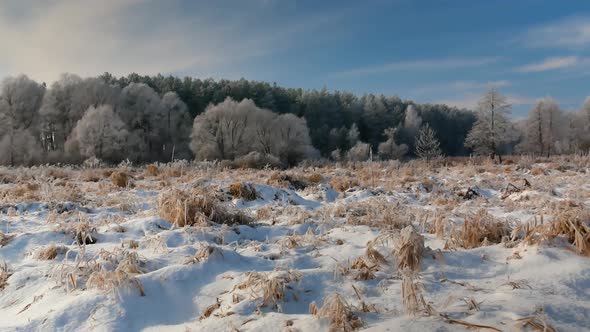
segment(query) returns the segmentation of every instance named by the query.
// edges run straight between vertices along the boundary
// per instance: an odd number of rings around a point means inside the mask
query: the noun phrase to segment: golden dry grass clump
[[[8,280],[12,274],[13,273],[10,273],[8,266],[6,263],[7,262],[3,262],[1,263],[0,264],[0,290],[3,290],[7,285],[8,287]]]
[[[206,220],[205,213],[212,211],[215,203],[214,198],[206,195],[199,196],[180,190],[174,190],[161,195],[158,206],[159,215],[164,219],[179,227],[189,226],[197,224],[200,225],[206,225]]]
[[[319,318],[323,318],[326,317],[330,322],[330,331],[337,331],[341,330],[347,332],[356,330],[362,327],[363,324],[361,319],[353,311],[352,307],[340,294],[334,293],[326,297],[321,308],[318,307],[314,301],[309,306],[309,312]]]
[[[113,184],[118,187],[125,188],[130,186],[131,185],[131,181],[130,177],[126,172],[120,171],[114,171],[110,174],[110,178]]]
[[[90,274],[86,283],[87,287],[94,288],[104,291],[114,291],[121,287],[135,287],[141,296],[146,296],[141,282],[135,276],[146,272],[143,268],[144,262],[140,260],[138,254],[134,252],[123,251],[117,250],[110,252],[104,250],[98,255],[104,263],[100,264],[100,268],[94,271]],[[113,267],[115,269],[109,269]]]
[[[233,209],[228,205],[224,205],[215,197],[203,190],[193,190],[191,193],[179,190],[173,190],[161,194],[158,205],[159,216],[179,227],[198,225],[204,226],[211,222],[219,224],[227,224],[231,225],[238,224],[248,224],[252,222],[252,218],[238,209]]]
[[[159,167],[154,164],[148,164],[145,169],[145,173],[150,176],[157,176],[159,173]]]
[[[93,244],[97,242],[96,235],[97,231],[95,227],[91,226],[88,220],[82,219],[78,222],[72,227],[71,232],[76,243],[80,245]]]
[[[260,196],[256,190],[255,186],[249,183],[244,182],[240,181],[236,181],[229,185],[229,192],[234,198],[238,199],[242,198],[248,201],[256,200]]]
[[[529,244],[537,244],[549,241],[553,241],[555,238],[562,237],[570,244],[574,246],[576,252],[582,255],[590,256],[590,212],[582,208],[570,208],[557,212],[552,222],[544,222],[542,215],[538,220],[535,216],[531,222],[523,224],[514,229],[511,236],[512,240],[519,240]]]
[[[449,235],[451,239],[447,240],[446,247],[451,248],[461,248],[470,249],[488,245],[492,243],[498,243],[502,242],[503,238],[510,235],[511,230],[507,222],[499,220],[490,215],[485,209],[481,209],[476,213],[465,217],[462,224],[453,228]]]
[[[343,192],[349,189],[359,185],[359,181],[355,179],[347,176],[335,176],[337,177],[332,177],[329,182],[329,185],[335,190],[341,192]]]
[[[395,245],[394,254],[396,258],[396,264],[399,271],[408,269],[412,271],[419,271],[423,253],[425,249],[423,236],[415,231],[412,226],[408,226],[401,231]]]
[[[296,190],[302,190],[309,186],[308,180],[303,176],[299,174],[284,172],[280,172],[276,171],[278,172],[273,172],[267,181],[267,184],[274,187],[285,188]]]
[[[271,306],[272,309],[279,309],[280,302],[285,299],[286,291],[288,284],[299,281],[303,276],[300,272],[292,270],[281,270],[268,273],[260,272],[247,272],[248,279],[243,283],[236,286],[239,289],[249,288],[253,292],[255,296],[262,299],[262,306]],[[293,294],[294,299],[297,300],[296,294]]]
[[[63,254],[67,251],[66,247],[62,246],[57,246],[53,244],[49,245],[49,246],[39,249],[35,255],[36,258],[40,260],[52,260],[56,258],[59,254]]]
[[[5,233],[0,232],[0,248],[8,244],[14,237],[14,236],[3,234]]]
[[[223,253],[218,247],[210,245],[206,246],[204,246],[199,249],[194,256],[189,257],[186,261],[185,264],[194,264],[208,260],[211,257],[223,257]]]
[[[355,225],[365,225],[390,230],[402,229],[412,224],[416,217],[412,213],[408,213],[408,209],[400,204],[393,204],[385,199],[379,198],[374,198],[346,207],[344,214],[347,218],[347,223]]]

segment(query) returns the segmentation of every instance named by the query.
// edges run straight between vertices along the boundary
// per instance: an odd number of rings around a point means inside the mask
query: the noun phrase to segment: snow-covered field
[[[363,329],[374,331],[536,330],[582,331],[590,328],[590,234],[590,159],[579,157],[555,160],[516,160],[503,166],[484,162],[454,161],[436,167],[422,162],[369,164],[286,170],[223,170],[213,165],[168,164],[150,168],[78,169],[49,167],[0,170],[0,331],[310,331]]]

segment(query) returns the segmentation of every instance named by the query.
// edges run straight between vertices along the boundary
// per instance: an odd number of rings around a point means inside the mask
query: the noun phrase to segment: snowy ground
[[[590,260],[561,237],[531,245],[506,236],[500,243],[488,242],[470,249],[449,245],[453,227],[460,228],[465,219],[483,213],[512,229],[542,216],[546,223],[562,210],[590,211],[590,172],[588,159],[517,163],[508,165],[461,165],[432,168],[419,163],[301,169],[283,172],[306,179],[313,174],[323,175],[303,184],[272,181],[273,171],[243,171],[181,165],[160,166],[158,174],[150,175],[142,169],[128,169],[133,184],[123,189],[113,185],[104,170],[81,170],[50,168],[0,170],[0,269],[5,262],[5,285],[0,275],[0,331],[328,331],[331,321],[309,313],[313,301],[320,307],[331,294],[339,294],[353,314],[348,319],[361,322],[360,329],[372,331],[454,331],[469,328],[464,323],[483,325],[504,331],[535,329],[520,319],[534,316],[536,322],[563,331],[581,331],[590,328]],[[201,189],[230,197],[228,187],[237,179],[253,184],[259,196],[256,200],[232,199],[223,206],[233,205],[256,220],[251,225],[219,225],[176,227],[160,216],[158,201],[173,190]],[[409,224],[424,237],[426,247],[415,280],[420,295],[436,313],[420,308],[414,315],[407,312],[402,300],[402,272],[395,267],[394,243],[372,240],[395,233]],[[87,220],[94,244],[78,245],[72,235],[73,228]],[[117,283],[100,272],[112,271],[132,262]],[[375,262],[366,256],[370,241],[387,261]],[[54,245],[58,256],[41,260],[40,253]],[[432,230],[435,220],[444,220],[442,235]],[[470,199],[459,197],[471,187],[477,196]],[[332,189],[349,180],[350,188],[341,192]],[[359,256],[367,265],[364,269],[352,266]],[[509,182],[517,186],[519,192],[504,191]],[[279,297],[265,294],[274,284]]]

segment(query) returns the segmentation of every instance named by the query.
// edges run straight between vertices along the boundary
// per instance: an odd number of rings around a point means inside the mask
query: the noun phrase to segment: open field
[[[454,331],[468,329],[499,331],[579,331],[590,327],[590,157],[571,156],[550,159],[508,158],[502,166],[480,159],[449,159],[430,164],[423,161],[351,164],[276,170],[223,169],[212,163],[151,165],[146,167],[88,168],[52,167],[0,168],[0,331],[116,331],[321,331],[325,330]]]

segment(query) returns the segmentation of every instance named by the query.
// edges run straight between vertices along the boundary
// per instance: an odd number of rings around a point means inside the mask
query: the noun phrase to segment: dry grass
[[[237,181],[229,185],[229,192],[234,198],[238,199],[242,198],[248,201],[256,200],[259,196],[255,188],[252,184],[240,181]]]
[[[80,221],[78,222],[72,227],[71,232],[75,242],[80,245],[94,244],[97,240],[95,235],[97,231],[95,227],[91,226],[88,220],[82,219],[82,216]]]
[[[397,269],[401,271],[408,269],[412,271],[419,271],[423,253],[424,253],[424,238],[419,234],[410,226],[408,226],[401,231],[395,246],[394,253],[396,260]]]
[[[347,302],[340,294],[335,293],[326,297],[321,308],[318,308],[314,301],[309,305],[309,313],[321,318],[327,318],[330,322],[330,331],[336,331],[340,330],[347,331],[352,331],[361,328],[363,324],[361,319],[353,312],[353,308]]]
[[[179,227],[195,225],[205,226],[209,222],[232,225],[239,224],[249,224],[253,222],[253,218],[247,215],[240,210],[229,205],[224,205],[215,197],[204,190],[194,190],[190,193],[178,190],[161,193],[158,205],[158,210],[160,217]]]
[[[519,240],[529,244],[537,244],[546,242],[550,242],[557,238],[563,238],[574,247],[575,251],[581,255],[590,256],[590,212],[582,208],[572,208],[559,211],[557,211],[553,221],[545,223],[542,215],[538,220],[536,217],[528,223],[523,224],[513,230],[511,236],[513,240]]]
[[[344,176],[339,176],[335,177],[332,177],[329,183],[330,186],[335,190],[340,192],[344,192],[349,189],[358,186],[359,184],[358,180],[355,179],[350,177]]]
[[[547,319],[544,315],[540,314],[534,314],[536,315],[526,317],[516,320],[516,325],[522,328],[531,328],[536,331],[547,332],[555,332],[557,331],[552,325],[548,323]]]
[[[273,172],[267,181],[268,185],[281,188],[286,188],[296,190],[302,190],[309,186],[308,179],[304,176],[297,174],[285,172]]]
[[[149,176],[157,176],[160,172],[159,167],[154,164],[150,164],[146,166],[145,170],[145,174]]]
[[[159,215],[164,219],[179,227],[195,225],[206,225],[206,212],[212,213],[213,207],[216,204],[215,199],[207,195],[203,195],[199,196],[179,190],[174,190],[172,191],[161,194],[158,206]]]
[[[186,260],[185,264],[194,264],[208,260],[211,257],[223,257],[223,253],[219,248],[214,246],[209,245],[207,246],[203,246],[198,250],[194,256],[192,256]]]
[[[131,185],[131,181],[130,177],[126,172],[120,171],[113,171],[110,175],[111,182],[116,186],[122,188],[126,188],[130,186]]]
[[[344,211],[338,211],[343,216],[347,216],[347,223],[354,225],[366,225],[372,227],[376,227],[387,230],[399,230],[411,225],[415,218],[413,214],[408,212],[408,208],[399,203],[393,204],[385,199],[377,197],[355,204],[347,205]]]
[[[49,245],[49,246],[42,248],[36,252],[35,257],[40,260],[52,260],[56,258],[59,254],[64,254],[67,250],[65,246],[57,246],[53,244]]]
[[[0,262],[0,291],[4,289],[8,284],[8,280],[12,274],[9,270],[8,266],[6,262],[2,262],[1,264]]]
[[[269,273],[257,272],[247,272],[248,279],[244,282],[236,287],[239,289],[249,288],[253,292],[255,296],[262,299],[262,306],[271,306],[272,309],[279,309],[280,302],[285,299],[286,289],[291,288],[288,284],[299,281],[303,275],[299,272],[294,270],[280,270]],[[293,294],[295,300],[297,300],[296,294]]]
[[[481,209],[476,213],[465,217],[463,223],[453,229],[449,235],[450,239],[446,243],[447,248],[462,248],[469,249],[487,245],[491,243],[500,243],[502,239],[510,234],[511,230],[506,221],[501,221],[496,219],[485,210]]]
[[[103,251],[99,252],[99,257],[103,263],[97,264],[95,269],[89,274],[86,283],[87,288],[95,288],[104,291],[114,291],[122,287],[136,288],[141,296],[146,296],[141,282],[134,276],[145,273],[145,271],[142,266],[145,264],[140,259],[136,252],[121,251],[117,249],[113,252]]]
[[[1,232],[0,233],[0,248],[8,244],[14,237],[13,235],[7,235]]]

